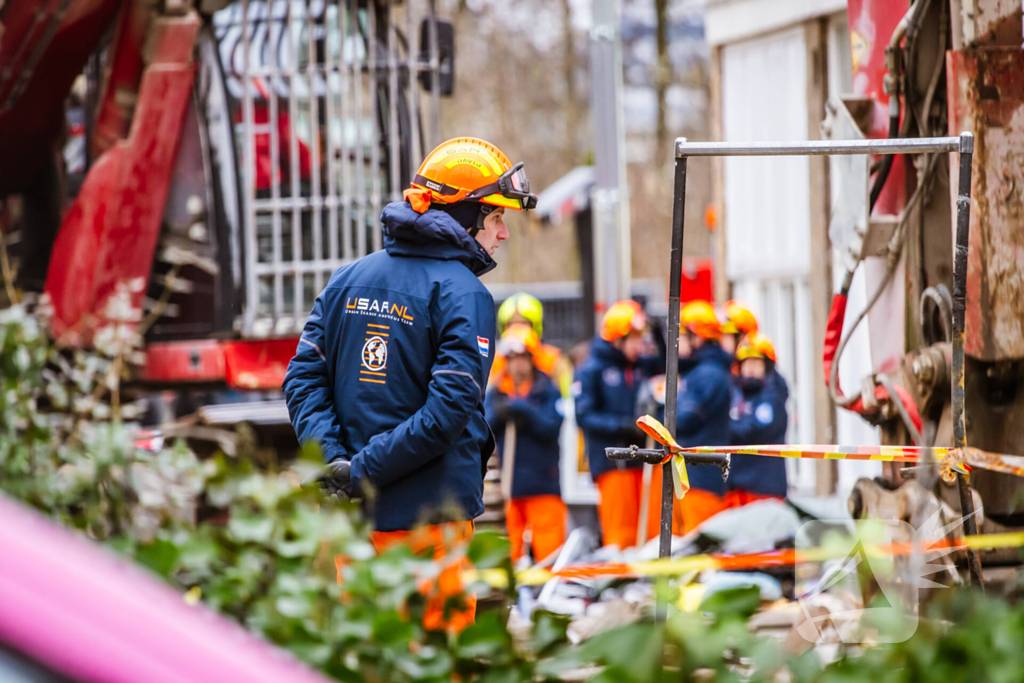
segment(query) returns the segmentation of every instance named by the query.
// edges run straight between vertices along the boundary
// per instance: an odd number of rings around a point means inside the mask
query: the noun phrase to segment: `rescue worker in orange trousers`
[[[301,442],[319,441],[329,470],[324,485],[341,497],[361,498],[377,529],[372,540],[379,551],[399,542],[444,558],[451,543],[463,542],[472,535],[473,519],[484,511],[482,496],[485,464],[495,446],[482,408],[496,334],[493,298],[477,277],[496,267],[492,256],[509,234],[504,222],[505,210],[530,210],[536,205],[521,163],[513,165],[502,151],[486,141],[467,137],[449,140],[433,150],[420,167],[402,201],[386,205],[381,216],[384,249],[338,269],[315,301],[283,383],[291,421]],[[453,590],[461,591],[456,560],[429,592],[427,628],[458,628],[472,621],[475,605],[471,597],[464,610],[450,619],[443,613]]]
[[[507,360],[507,368],[488,393],[485,404],[488,421],[495,436],[502,465],[502,476],[511,475],[511,482],[502,481],[503,492],[510,497],[505,501],[506,520],[513,562],[517,561],[524,555],[524,533],[530,529],[532,557],[536,562],[542,561],[561,547],[565,540],[567,508],[562,500],[559,478],[559,434],[563,419],[561,394],[549,377],[537,367],[535,357],[540,345],[539,338],[531,326],[520,323],[509,326],[498,345],[498,350]]]
[[[536,297],[524,292],[519,292],[507,298],[498,309],[497,316],[498,334],[502,336],[511,325],[520,324],[529,325],[537,335],[543,341],[543,305]],[[553,379],[564,396],[568,396],[572,381],[573,369],[571,361],[562,355],[560,348],[541,342],[533,356],[536,367]],[[493,385],[505,372],[505,358],[499,351],[494,359],[488,384]]]
[[[736,360],[738,375],[730,417],[731,444],[736,445],[785,444],[788,419],[786,404],[788,389],[775,368],[776,354],[771,341],[764,335],[756,333],[746,336],[737,349]],[[784,498],[787,494],[787,479],[784,459],[741,454],[732,454],[726,502],[730,507],[741,506],[754,501],[767,498]]]
[[[626,548],[636,545],[642,495],[643,465],[639,462],[611,461],[605,455],[605,448],[645,444],[646,436],[635,424],[638,391],[648,378],[660,372],[658,356],[648,356],[651,341],[645,337],[647,324],[645,314],[635,301],[619,301],[609,308],[603,318],[599,335],[592,340],[589,355],[577,369],[573,386],[576,420],[584,434],[591,473],[600,493],[598,512],[605,544]],[[661,481],[652,481],[652,490],[659,493],[650,496],[647,520],[647,538],[657,537],[659,528]],[[659,476],[661,468],[654,468]]]
[[[721,325],[712,306],[707,301],[695,300],[682,307],[679,343],[680,382],[677,401],[676,440],[682,447],[703,446],[724,446],[730,443],[729,416],[732,383],[730,369],[733,358],[720,347]],[[728,506],[725,501],[726,487],[718,468],[710,467],[689,467],[690,489],[678,506],[681,517],[682,532],[687,533]]]

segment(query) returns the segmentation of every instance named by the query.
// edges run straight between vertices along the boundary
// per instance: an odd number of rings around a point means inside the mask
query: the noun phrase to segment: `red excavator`
[[[383,204],[399,198],[417,159],[439,139],[439,96],[451,94],[454,82],[452,25],[435,17],[433,0],[246,0],[9,0],[0,7],[0,224],[3,233],[3,295],[9,301],[46,292],[52,305],[54,334],[68,346],[96,345],[127,329],[138,336],[144,352],[132,380],[146,389],[278,390],[312,301],[336,268],[380,247],[380,231],[373,229]],[[224,407],[221,423],[263,418],[287,423],[283,400]]]

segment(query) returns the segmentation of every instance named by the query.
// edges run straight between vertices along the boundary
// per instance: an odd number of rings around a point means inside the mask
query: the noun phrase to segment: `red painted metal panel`
[[[54,303],[54,331],[70,344],[88,343],[94,334],[110,320],[141,314],[142,301],[149,277],[185,109],[190,97],[194,72],[191,55],[200,20],[194,12],[182,18],[162,18],[154,24],[154,55],[143,77],[129,137],[102,156],[92,168],[75,203],[68,212],[54,246],[46,288]]]
[[[299,338],[238,341],[225,342],[224,349],[227,373],[227,383],[232,387],[244,389],[280,389],[284,379],[288,364],[295,353]]]
[[[89,141],[95,156],[99,156],[127,135],[134,102],[134,97],[124,97],[125,93],[133,95],[137,93],[144,66],[142,51],[150,21],[155,13],[155,7],[146,3],[133,1],[122,4],[114,46],[110,62],[110,69],[102,99],[99,104],[93,139]]]
[[[871,124],[867,138],[884,138],[888,136],[889,122],[889,96],[884,92],[885,62],[885,52],[896,26],[909,8],[909,0],[848,0],[848,17],[851,45],[854,93],[875,100]],[[896,156],[885,187],[879,197],[875,211],[876,215],[897,215],[905,205],[906,199],[905,169],[902,156]]]
[[[884,91],[883,84],[885,73],[885,50],[896,26],[909,8],[909,0],[848,0],[848,20],[850,36],[853,73],[853,89],[856,94],[869,97],[886,107],[889,99]]]
[[[146,364],[136,377],[140,381],[165,385],[199,383],[223,383],[233,388],[253,390],[278,390],[282,385],[287,367],[296,350],[298,338],[264,340],[192,340],[149,344],[146,348]]]
[[[217,383],[225,381],[227,376],[223,343],[216,340],[197,340],[191,341],[156,343],[146,346],[146,363],[136,378],[142,381],[163,384],[194,383]]]
[[[874,102],[870,127],[866,135],[870,138],[886,138],[889,131],[889,96],[884,92],[885,52],[897,25],[909,8],[909,0],[848,0],[848,20],[850,33],[854,94],[870,98]],[[904,274],[901,266],[877,305],[869,312],[868,325],[873,369],[877,372],[885,372],[897,367],[905,352],[905,309]],[[874,215],[898,215],[905,206],[907,198],[906,179],[907,169],[902,156],[896,156],[884,187],[877,200]],[[877,259],[868,259],[863,264],[868,292],[874,291],[884,276],[885,264]]]
[[[987,48],[947,53],[947,80],[950,135],[968,131],[975,135],[972,181],[972,204],[968,263],[965,353],[979,359],[993,361],[1024,358],[1024,193],[1024,51],[1018,48]],[[951,188],[957,186],[957,163],[951,163]],[[955,189],[952,195],[955,234]]]
[[[685,303],[692,300],[703,299],[712,302],[714,298],[713,291],[714,282],[713,269],[713,261],[709,259],[684,259],[681,287],[681,302]]]

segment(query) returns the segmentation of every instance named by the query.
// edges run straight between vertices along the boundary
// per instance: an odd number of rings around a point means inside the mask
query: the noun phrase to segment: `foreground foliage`
[[[153,451],[138,448],[120,417],[132,415],[132,405],[120,405],[118,391],[124,348],[105,353],[62,352],[46,338],[44,323],[16,308],[0,315],[0,490],[143,565],[181,591],[185,600],[198,601],[236,620],[334,678],[345,681],[450,681],[455,673],[463,680],[527,681],[591,675],[598,681],[712,680],[717,681],[793,680],[802,683],[850,681],[1014,681],[1024,679],[1024,612],[996,599],[952,589],[929,607],[916,635],[906,643],[840,651],[836,662],[823,666],[816,652],[786,655],[776,641],[753,636],[745,621],[760,606],[756,589],[740,589],[714,596],[697,616],[672,610],[665,625],[647,621],[601,633],[575,648],[567,644],[565,617],[537,611],[530,633],[514,641],[506,623],[511,590],[502,603],[479,612],[477,623],[457,636],[423,629],[424,602],[418,585],[438,572],[436,564],[400,548],[376,556],[359,512],[322,496],[314,480],[321,467],[316,453],[310,451],[283,472],[256,468],[250,453],[201,461],[181,443]],[[478,534],[466,552],[476,567],[510,569],[507,542],[493,534]],[[341,586],[337,581],[335,556],[344,556]],[[659,584],[657,591],[672,599],[672,587]]]

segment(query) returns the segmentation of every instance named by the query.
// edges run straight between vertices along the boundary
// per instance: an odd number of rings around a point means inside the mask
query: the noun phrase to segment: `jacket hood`
[[[591,341],[590,353],[596,358],[606,363],[610,363],[622,367],[626,366],[627,360],[623,353],[611,343],[600,337],[596,337]]]
[[[383,245],[388,254],[395,256],[419,257],[443,260],[455,260],[461,262],[477,276],[483,275],[496,267],[496,263],[470,234],[447,213],[434,209],[429,209],[423,214],[414,211],[408,202],[389,203],[383,210],[381,216],[383,235]]]

